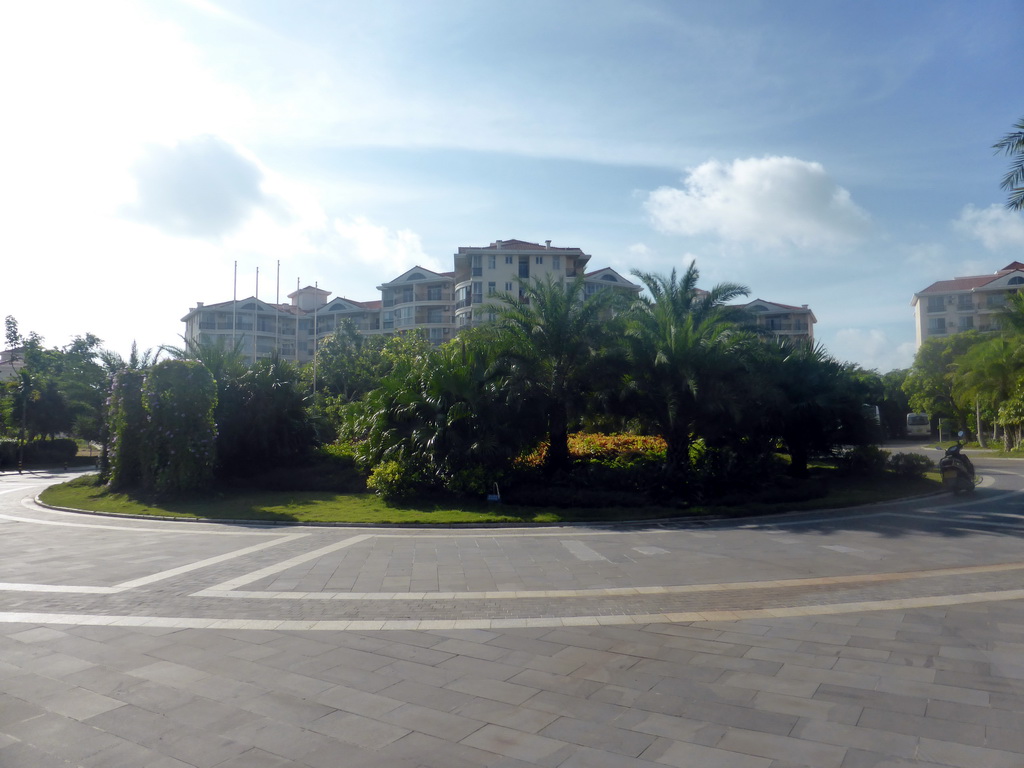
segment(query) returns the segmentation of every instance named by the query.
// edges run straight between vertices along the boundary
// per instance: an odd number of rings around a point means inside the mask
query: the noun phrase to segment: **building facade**
[[[1015,261],[993,274],[960,277],[936,282],[914,295],[911,303],[915,313],[916,340],[918,348],[928,338],[945,336],[971,330],[990,331],[999,329],[998,314],[1003,307],[1008,295],[1024,288],[1024,264]]]
[[[363,334],[390,334],[417,329],[436,345],[451,339],[462,329],[494,320],[493,307],[501,295],[521,295],[519,281],[550,280],[565,282],[583,276],[585,297],[604,290],[617,290],[636,296],[642,288],[608,267],[586,273],[591,256],[577,248],[552,246],[550,241],[540,244],[517,240],[497,240],[485,246],[457,248],[453,272],[437,272],[417,266],[390,281],[377,285],[380,299],[366,302],[339,297],[330,300],[331,292],[315,286],[305,286],[288,295],[290,304],[270,303],[255,297],[209,305],[198,302],[182,320],[186,326],[184,338],[194,343],[221,342],[230,347],[238,344],[244,358],[253,361],[274,354],[301,364],[313,360],[318,343],[332,334],[347,319]],[[781,336],[813,339],[814,314],[805,305],[801,308],[757,300],[744,306],[757,318],[757,322]]]
[[[259,358],[269,357],[276,351],[282,358],[300,363],[313,360],[317,340],[328,337],[347,319],[353,322],[357,330],[364,333],[381,333],[381,302],[359,302],[343,298],[327,301],[332,292],[309,285],[288,295],[290,304],[273,304],[254,297],[209,305],[199,302],[182,320],[186,326],[184,338],[191,343],[222,343],[229,348],[237,344],[244,359],[254,361]]]
[[[757,299],[742,306],[755,320],[758,327],[771,331],[774,335],[782,338],[812,342],[814,338],[813,327],[816,322],[816,317],[806,304],[799,307],[787,305]]]

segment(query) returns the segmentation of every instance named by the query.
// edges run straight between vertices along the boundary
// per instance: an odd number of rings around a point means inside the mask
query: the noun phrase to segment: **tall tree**
[[[870,396],[870,391],[875,385],[868,373],[854,366],[844,365],[828,354],[823,346],[804,342],[777,341],[761,345],[758,367],[765,385],[760,390],[767,393],[761,404],[763,423],[771,433],[783,441],[790,456],[792,474],[799,477],[807,476],[809,459],[812,451],[826,451],[841,443],[856,444],[866,442],[869,436],[862,408]]]
[[[545,414],[548,448],[545,459],[545,469],[550,473],[567,470],[569,466],[568,434],[571,421],[592,389],[589,373],[597,363],[612,331],[615,308],[622,301],[621,295],[611,290],[605,290],[586,296],[583,275],[564,283],[550,276],[545,280],[519,281],[520,295],[498,294],[499,303],[494,305],[502,358],[510,367],[512,378],[528,397],[537,397]]]
[[[999,410],[1016,392],[1024,374],[1024,353],[1018,340],[1005,334],[985,339],[967,350],[955,361],[954,386],[965,409],[975,407],[977,416],[977,433],[980,440],[984,440],[981,419],[982,405],[990,415],[995,415]]]
[[[1024,117],[1014,125],[1017,130],[1008,133],[992,147],[999,153],[1003,153],[1011,158],[1011,164],[1009,169],[1002,179],[1001,186],[1008,194],[1007,207],[1013,210],[1024,210]]]
[[[933,337],[925,340],[917,352],[903,387],[909,398],[910,407],[914,412],[927,413],[934,418],[948,418],[953,420],[958,428],[968,428],[972,408],[965,408],[962,399],[958,397],[955,378],[957,360],[969,349],[984,339],[977,331],[969,331],[945,337]]]
[[[641,280],[651,295],[638,297],[628,313],[626,334],[630,363],[626,378],[627,395],[633,402],[640,417],[666,439],[668,470],[674,476],[688,466],[691,441],[695,435],[738,413],[738,394],[731,390],[740,381],[741,361],[736,352],[737,333],[748,320],[746,314],[726,303],[748,294],[746,286],[732,283],[717,284],[709,292],[698,289],[699,270],[692,263],[680,279],[674,269],[668,277],[633,270],[633,275]]]

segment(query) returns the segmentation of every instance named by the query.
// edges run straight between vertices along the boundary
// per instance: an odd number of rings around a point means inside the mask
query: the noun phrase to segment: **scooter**
[[[958,434],[958,440],[956,444],[947,448],[943,457],[939,462],[939,467],[944,488],[954,493],[967,492],[973,492],[975,487],[975,469],[969,458],[962,451],[962,439],[964,434],[961,430]]]

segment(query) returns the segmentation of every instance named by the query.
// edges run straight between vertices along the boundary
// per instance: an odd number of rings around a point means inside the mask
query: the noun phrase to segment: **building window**
[[[958,319],[958,331],[963,332],[963,331],[972,330],[974,327],[974,316],[965,316]]]
[[[488,282],[487,296],[491,296],[495,295],[496,291],[496,282]]]
[[[473,276],[480,276],[482,273],[481,258],[481,254],[474,254],[472,257],[472,266],[471,270]]]
[[[496,255],[490,254],[488,257],[488,269],[496,269]]]
[[[970,311],[974,309],[972,296],[968,294],[962,294],[958,296],[957,307],[958,311]]]
[[[511,282],[506,282],[505,285],[505,292],[510,293],[513,291],[513,283]]]
[[[928,296],[927,312],[940,312],[945,310],[945,296]]]
[[[512,265],[513,263],[513,256],[509,255],[505,255],[505,264],[508,265]]]
[[[1024,277],[1018,276],[1014,276],[1008,280],[1008,285],[1017,285],[1024,284]]]
[[[552,266],[554,270],[561,270],[561,259],[560,255],[552,255]]]
[[[946,323],[944,318],[931,318],[928,323],[928,333],[932,335],[946,334]]]
[[[535,264],[539,265],[543,265],[543,256],[536,256],[535,259]]]
[[[998,309],[1005,306],[1006,298],[1006,294],[991,294],[987,296],[986,305],[987,309]]]

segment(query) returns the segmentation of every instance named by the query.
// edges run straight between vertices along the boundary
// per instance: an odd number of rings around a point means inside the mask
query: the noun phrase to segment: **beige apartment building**
[[[238,343],[245,358],[251,360],[271,356],[275,350],[284,358],[305,364],[313,359],[318,343],[332,334],[347,319],[363,334],[390,334],[417,329],[436,345],[452,339],[461,329],[494,320],[493,305],[498,294],[515,294],[520,291],[517,279],[570,281],[583,274],[585,296],[604,290],[619,290],[635,296],[643,289],[609,267],[586,272],[591,257],[579,248],[551,246],[551,240],[541,244],[518,240],[497,240],[485,246],[457,248],[453,272],[436,272],[418,266],[377,287],[381,298],[369,302],[340,297],[330,299],[331,292],[311,285],[288,294],[289,304],[271,303],[255,297],[207,305],[199,301],[184,318],[186,340],[201,342],[222,340],[229,345]],[[745,305],[760,324],[780,336],[813,339],[814,314],[806,306],[796,307],[758,300]]]
[[[316,343],[330,336],[345,319],[351,320],[359,332],[367,334],[388,334],[412,330],[421,331],[435,345],[453,338],[458,330],[493,318],[486,310],[487,298],[501,292],[514,293],[519,289],[515,277],[566,280],[584,274],[586,296],[603,289],[617,289],[639,294],[641,288],[607,267],[588,274],[584,271],[591,257],[578,248],[563,248],[517,240],[497,241],[483,247],[460,247],[454,257],[454,272],[436,272],[417,266],[390,281],[377,286],[380,300],[358,301],[341,297],[330,300],[331,292],[309,285],[288,295],[290,304],[275,304],[254,297],[208,305],[200,302],[183,318],[186,340],[238,342],[246,360],[270,356],[276,349],[282,357],[304,364],[314,358]]]
[[[999,330],[997,314],[1004,306],[1007,295],[1014,293],[1024,287],[1024,264],[1015,261],[992,274],[960,277],[936,282],[914,295],[911,304],[915,311],[916,340],[918,348],[927,339],[972,330],[984,331]]]
[[[758,327],[771,331],[776,336],[788,339],[813,342],[814,337],[813,328],[817,321],[813,312],[806,304],[799,307],[771,302],[759,299],[740,306],[753,316]]]

